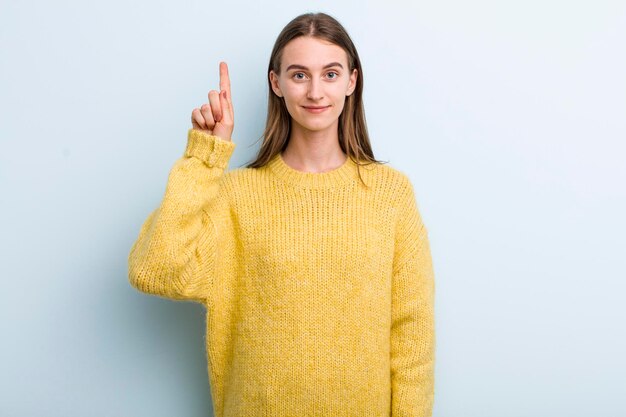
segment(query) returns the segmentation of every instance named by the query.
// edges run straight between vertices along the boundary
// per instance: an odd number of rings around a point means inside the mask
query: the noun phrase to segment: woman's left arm
[[[434,272],[427,230],[422,220],[410,181],[406,176],[400,194],[396,234],[396,243],[394,255],[392,294],[391,358],[392,417],[432,417],[434,400],[435,341],[434,303],[435,295]]]

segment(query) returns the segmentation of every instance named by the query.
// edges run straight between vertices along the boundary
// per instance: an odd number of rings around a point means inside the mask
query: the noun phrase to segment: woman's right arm
[[[187,145],[183,157],[176,161],[170,172],[164,197],[159,207],[150,214],[141,227],[138,237],[131,249],[128,258],[128,274],[131,285],[143,292],[175,299],[205,302],[211,293],[219,238],[215,222],[223,219],[229,204],[221,186],[224,171],[236,146],[231,140],[234,124],[234,113],[231,98],[228,68],[225,62],[220,62],[220,92],[213,90],[208,93],[209,102],[192,112],[192,129],[188,130]]]
[[[220,187],[222,176],[236,145],[217,136],[189,128],[187,145],[184,156],[176,162],[170,172],[164,197],[159,207],[150,214],[141,227],[138,238],[132,247],[128,259],[130,284],[140,291],[173,299],[198,301],[203,302],[210,294],[213,277],[218,236],[213,222],[216,217],[212,216],[228,209],[227,201]]]

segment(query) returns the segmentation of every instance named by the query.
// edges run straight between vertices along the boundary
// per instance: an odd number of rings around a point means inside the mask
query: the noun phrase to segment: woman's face
[[[316,131],[334,129],[338,129],[338,119],[344,107],[346,97],[353,93],[357,78],[357,70],[349,71],[346,52],[339,46],[313,37],[301,36],[290,41],[283,50],[280,77],[270,70],[270,79],[274,93],[283,98],[294,123],[308,131]],[[323,107],[323,110],[315,110],[310,107]]]

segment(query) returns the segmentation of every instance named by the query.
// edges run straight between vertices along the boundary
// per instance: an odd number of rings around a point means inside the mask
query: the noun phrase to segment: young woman
[[[362,102],[363,74],[357,51],[344,28],[334,18],[322,13],[297,16],[281,31],[271,55],[268,73],[269,93],[267,124],[257,159],[246,167],[225,172],[236,144],[230,140],[235,123],[227,64],[220,62],[220,92],[210,90],[207,103],[193,112],[184,155],[172,166],[162,204],[147,217],[129,254],[129,283],[142,292],[180,300],[192,300],[206,305],[206,342],[208,366],[215,416],[431,416],[434,398],[434,276],[427,231],[420,216],[410,180],[405,174],[374,159],[367,132]]]

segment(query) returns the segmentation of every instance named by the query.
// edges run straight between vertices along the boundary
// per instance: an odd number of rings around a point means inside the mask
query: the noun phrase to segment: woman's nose
[[[319,80],[313,79],[309,84],[308,92],[307,97],[308,98],[312,100],[319,100],[323,98],[323,97],[321,89],[321,83]]]

